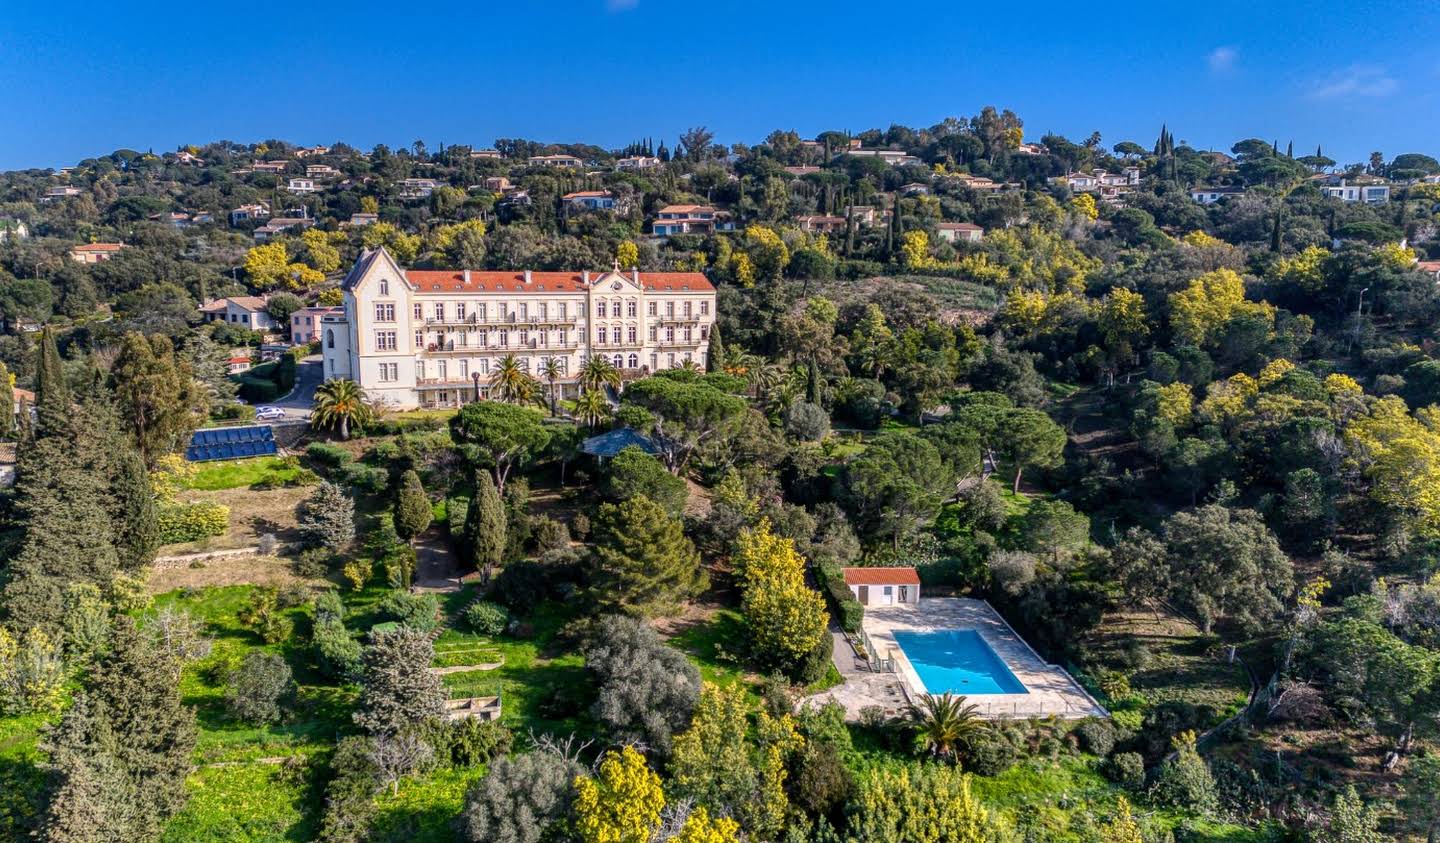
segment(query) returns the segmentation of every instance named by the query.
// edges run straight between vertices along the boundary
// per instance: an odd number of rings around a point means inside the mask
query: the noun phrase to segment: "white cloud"
[[[627,11],[637,8],[639,0],[606,0],[605,5],[608,12],[615,13]]]
[[[1355,64],[1318,81],[1310,93],[1311,98],[1328,100],[1358,98],[1378,98],[1388,96],[1397,90],[1399,83],[1387,73],[1383,67],[1373,65]]]
[[[1238,52],[1234,47],[1226,46],[1221,46],[1212,50],[1207,56],[1207,66],[1212,74],[1221,75],[1229,73],[1233,70],[1238,57]]]

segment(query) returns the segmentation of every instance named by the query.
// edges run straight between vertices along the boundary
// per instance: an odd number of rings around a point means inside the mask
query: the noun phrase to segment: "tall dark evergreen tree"
[[[134,620],[122,615],[115,623],[109,655],[94,668],[85,689],[77,694],[76,702],[45,739],[57,781],[44,820],[44,839],[60,843],[104,841],[150,841],[158,838],[166,821],[183,807],[187,798],[184,779],[190,770],[197,731],[194,712],[182,704],[179,686],[181,663],[136,627]]]
[[[418,474],[413,469],[407,471],[402,475],[396,497],[394,512],[395,531],[400,538],[408,542],[426,530],[430,525],[433,515],[430,503]]]
[[[16,411],[14,391],[10,373],[4,363],[0,361],[0,440],[12,440],[15,436],[15,415]]]
[[[488,581],[494,568],[503,562],[503,557],[507,542],[507,517],[501,497],[488,470],[478,470],[475,476],[475,494],[468,509],[465,527],[465,543],[474,567],[483,573],[484,579]]]
[[[50,632],[58,631],[64,612],[64,594],[70,583],[91,583],[103,589],[109,586],[120,563],[116,550],[115,515],[109,508],[116,462],[109,445],[115,432],[109,408],[93,401],[80,405],[50,436],[39,430],[30,445],[18,450],[15,510],[25,527],[19,550],[4,570],[4,587],[0,594],[0,608],[12,628],[25,629],[38,625]]]
[[[119,566],[128,571],[138,570],[153,561],[159,541],[158,517],[155,497],[144,461],[137,450],[130,446],[129,442],[117,436],[114,481],[111,487],[113,507],[116,550]]]
[[[723,372],[726,363],[725,356],[725,349],[718,323],[711,327],[709,338],[709,349],[707,359],[707,372]]]
[[[40,343],[37,350],[35,383],[37,422],[37,433],[44,435],[63,429],[65,420],[70,414],[71,397],[65,379],[61,360],[52,330],[47,327],[42,331]]]
[[[189,362],[176,354],[169,339],[159,335],[148,337],[132,332],[125,336],[110,375],[118,412],[147,465],[154,465],[159,456],[179,450],[192,434],[208,401],[203,389],[196,381]]]

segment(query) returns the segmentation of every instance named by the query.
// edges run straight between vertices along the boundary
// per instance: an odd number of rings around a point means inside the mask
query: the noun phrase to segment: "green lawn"
[[[754,704],[760,700],[754,683],[742,666],[740,657],[746,646],[746,636],[741,613],[732,609],[720,609],[704,622],[689,625],[670,639],[669,643],[687,654],[699,667],[703,680],[723,686],[742,685]]]
[[[211,491],[247,487],[263,479],[273,478],[283,483],[293,480],[300,469],[299,465],[282,457],[269,456],[236,460],[218,461],[199,464],[196,473],[182,483],[183,488],[204,491]]]
[[[450,628],[436,640],[437,649],[443,652],[465,648],[478,648],[500,656],[504,663],[501,668],[488,671],[467,671],[446,675],[443,679],[453,698],[500,694],[502,698],[502,721],[520,734],[532,728],[538,731],[589,733],[593,728],[586,713],[591,698],[582,657],[579,653],[559,650],[556,641],[561,629],[574,615],[568,606],[548,602],[537,606],[532,616],[521,620],[529,632],[523,639],[504,636],[490,638]]]

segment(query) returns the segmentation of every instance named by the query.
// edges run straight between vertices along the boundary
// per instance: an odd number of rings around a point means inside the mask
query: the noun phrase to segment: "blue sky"
[[[1162,122],[1197,148],[1226,148],[1237,139],[1258,135],[1309,153],[1318,144],[1341,163],[1414,150],[1440,155],[1440,2],[1315,2],[1288,0],[1101,7],[1070,3],[993,4],[849,2],[675,2],[671,0],[558,0],[542,3],[409,4],[356,2],[344,5],[87,3],[10,0],[0,18],[0,168],[60,166],[122,147],[163,151],[219,138],[248,142],[276,136],[304,144],[344,140],[358,146],[457,143],[487,146],[497,137],[587,141],[613,147],[647,135],[670,142],[689,125],[707,125],[722,142],[755,142],[776,127],[811,135],[821,130],[933,124],[949,115],[971,115],[988,103],[1018,112],[1031,139],[1053,130],[1078,140],[1098,130],[1107,146],[1128,139],[1150,146]]]

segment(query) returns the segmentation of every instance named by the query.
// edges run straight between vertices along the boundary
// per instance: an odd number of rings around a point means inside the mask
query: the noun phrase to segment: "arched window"
[[[633,370],[639,367],[638,355],[631,353],[628,358],[628,368]]]
[[[617,368],[623,368],[623,357],[618,354],[613,357],[613,365]]]
[[[335,341],[333,329],[327,329],[327,347],[333,349],[335,346]]]

